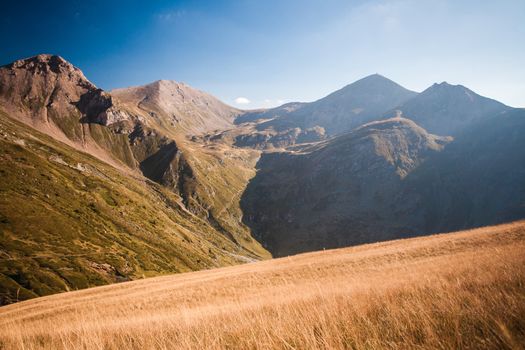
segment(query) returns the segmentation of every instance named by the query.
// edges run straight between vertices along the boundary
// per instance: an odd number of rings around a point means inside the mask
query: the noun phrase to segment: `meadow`
[[[150,278],[43,297],[0,307],[0,348],[5,349],[353,349],[519,349],[525,348],[525,221],[458,232],[311,253],[229,267]]]

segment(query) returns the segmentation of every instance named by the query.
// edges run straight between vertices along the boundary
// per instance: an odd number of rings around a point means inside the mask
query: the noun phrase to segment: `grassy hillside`
[[[264,252],[258,254],[235,243],[209,223],[186,210],[177,194],[138,175],[125,174],[97,159],[72,148],[7,117],[0,114],[0,215],[0,303],[4,304],[33,297],[155,275],[204,269],[260,259]],[[259,246],[254,240],[246,245]]]
[[[402,349],[445,349],[460,348],[483,349],[519,349],[525,346],[525,221],[455,233],[380,243],[307,254],[226,268],[153,278],[41,298],[0,308],[0,347],[18,349],[102,348],[107,349],[138,348],[217,349],[228,348],[251,349],[374,349],[379,348]]]
[[[270,257],[269,253],[252,237],[249,229],[241,221],[242,215],[239,205],[239,196],[254,173],[259,152],[248,150],[238,150],[226,146],[210,147],[187,140],[191,134],[233,126],[233,120],[239,111],[224,104],[212,96],[183,84],[170,81],[159,81],[146,86],[120,90],[116,93],[122,100],[98,88],[89,81],[80,70],[59,56],[44,54],[25,59],[0,67],[0,110],[35,129],[128,173],[142,174],[172,192],[169,196],[181,198],[184,208],[178,208],[199,217],[214,234],[229,239],[230,253],[251,256]],[[34,166],[32,157],[25,166]],[[156,228],[146,227],[150,232]],[[68,174],[61,174],[68,180]],[[137,215],[136,220],[144,220]],[[5,201],[10,201],[6,194]]]

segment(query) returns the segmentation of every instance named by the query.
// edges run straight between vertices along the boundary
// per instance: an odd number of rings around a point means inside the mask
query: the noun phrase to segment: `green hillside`
[[[206,221],[187,211],[182,204],[181,198],[173,192],[136,174],[126,175],[95,158],[69,147],[0,113],[0,173],[1,177],[0,186],[0,303],[4,304],[37,296],[160,274],[203,269],[234,264],[261,257],[238,246]]]

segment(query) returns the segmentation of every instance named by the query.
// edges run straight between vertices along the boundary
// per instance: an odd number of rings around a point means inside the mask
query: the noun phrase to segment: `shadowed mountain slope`
[[[455,137],[455,141],[446,147],[443,152],[434,155],[408,176],[406,188],[414,190],[421,197],[420,205],[425,211],[425,224],[421,232],[440,232],[500,223],[525,217],[525,136],[525,109],[514,109],[484,120],[464,130]]]
[[[369,123],[349,133],[317,145],[294,152],[265,154],[259,162],[257,176],[252,179],[241,201],[245,221],[252,229],[255,236],[275,255],[280,256],[300,252],[390,239],[420,234],[462,229],[503,222],[525,217],[525,144],[522,135],[525,128],[525,114],[523,110],[513,110],[481,122],[452,138],[434,136],[407,119],[397,118]]]
[[[254,235],[275,255],[280,256],[306,251],[390,239],[411,231],[412,227],[406,220],[417,207],[417,198],[404,196],[402,187],[403,179],[431,154],[440,151],[449,139],[429,134],[409,119],[394,118],[389,120],[369,123],[353,131],[301,152],[275,153],[263,155],[257,166],[258,170],[256,177],[252,179],[241,201],[245,221],[253,230]],[[423,217],[418,216],[413,220],[423,222]]]
[[[499,102],[479,95],[464,86],[458,85],[452,85],[445,82],[433,85],[421,93],[397,107],[395,111],[388,112],[385,116],[390,117],[401,111],[403,117],[411,119],[430,132],[435,134],[444,135],[455,135],[464,129],[474,125],[478,122],[491,118],[511,109],[511,108]]]

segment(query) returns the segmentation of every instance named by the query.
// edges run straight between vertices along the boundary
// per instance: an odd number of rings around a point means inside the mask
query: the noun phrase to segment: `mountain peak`
[[[444,81],[440,83],[435,83],[431,86],[412,99],[396,108],[396,110],[400,110],[404,116],[413,120],[419,125],[432,133],[440,135],[455,135],[477,121],[497,115],[510,108],[499,102],[479,95],[473,91],[462,85],[453,85]],[[394,111],[390,111],[386,116],[391,116]]]
[[[161,87],[176,87],[174,88],[181,87],[185,87],[189,86],[182,82],[180,82],[173,80],[159,79],[161,80],[157,80],[152,83],[146,85],[152,85],[160,88]]]
[[[451,84],[445,81],[444,81],[440,83],[435,83],[423,91],[420,95],[422,97],[429,96],[427,97],[433,96],[436,98],[451,98],[463,100],[471,102],[484,98],[473,91],[466,87],[462,85],[456,84]]]
[[[391,80],[382,75],[378,73],[374,73],[364,77],[365,78],[359,79],[361,80],[373,80],[371,79],[380,80],[387,80],[391,81]]]
[[[171,80],[158,80],[145,85],[112,90],[111,94],[138,114],[146,112],[154,118],[181,131],[196,134],[206,133],[215,130],[231,128],[233,121],[238,114],[238,110],[226,105],[215,97],[209,94],[194,88],[184,83]]]
[[[423,93],[427,92],[444,91],[465,91],[470,93],[475,94],[473,91],[462,85],[458,84],[451,84],[445,81],[444,81],[440,83],[435,83],[430,86],[430,87],[423,91]]]
[[[204,92],[194,88],[182,82],[171,80],[160,79],[145,85],[126,88],[115,89],[110,92],[117,96],[122,96],[123,98],[130,93],[142,95],[148,99],[155,99],[158,103],[163,104],[168,101],[180,103],[191,101],[195,102],[202,100],[215,99],[214,97]]]
[[[56,74],[63,73],[73,73],[80,74],[84,77],[82,73],[79,69],[59,55],[49,54],[40,54],[38,55],[18,60],[4,66],[2,68],[15,69],[24,69],[31,73],[41,73],[52,72]]]
[[[362,87],[363,86],[375,87],[382,86],[401,86],[390,79],[389,79],[384,76],[377,73],[374,73],[358,80],[344,87],[343,89],[356,86]]]

